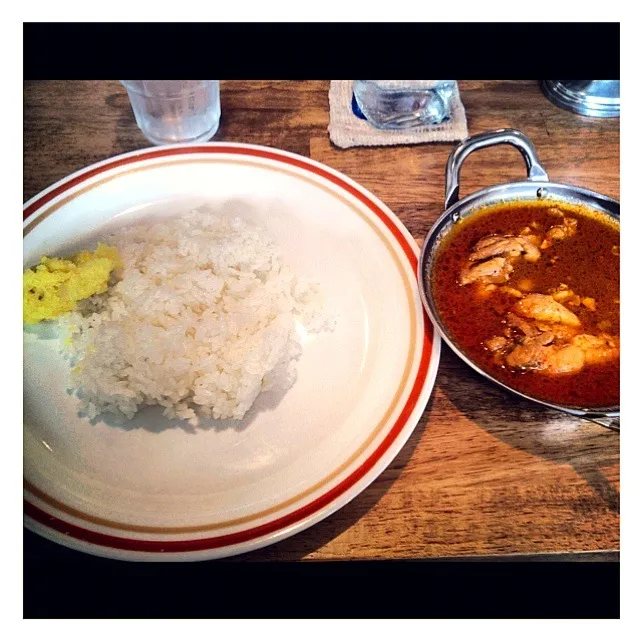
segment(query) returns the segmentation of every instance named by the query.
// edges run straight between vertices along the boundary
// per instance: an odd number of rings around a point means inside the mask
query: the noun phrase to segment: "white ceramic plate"
[[[404,226],[382,202],[344,175],[309,159],[274,149],[239,144],[214,143],[197,146],[171,146],[139,151],[104,161],[72,175],[39,194],[25,205],[24,267],[36,263],[42,254],[60,255],[95,242],[106,230],[144,216],[173,215],[203,203],[250,219],[268,228],[282,247],[287,261],[302,275],[319,282],[338,323],[334,331],[307,337],[295,385],[283,396],[263,395],[241,423],[211,421],[194,431],[181,422],[164,419],[153,407],[142,411],[124,428],[98,421],[95,425],[78,416],[77,399],[66,391],[68,366],[59,354],[56,340],[24,332],[24,444],[25,524],[31,530],[69,547],[108,557],[137,560],[194,560],[229,556],[262,547],[302,531],[342,507],[370,484],[387,466],[403,446],[423,412],[432,388],[439,359],[440,343],[423,312],[416,281],[417,247]]]

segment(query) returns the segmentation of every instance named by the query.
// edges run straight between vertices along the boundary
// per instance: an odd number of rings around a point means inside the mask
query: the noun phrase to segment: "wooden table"
[[[512,396],[479,377],[444,346],[433,396],[412,436],[390,467],[365,491],[337,513],[308,530],[278,544],[241,558],[246,560],[418,558],[608,551],[619,549],[619,436],[585,421],[542,409]],[[328,81],[225,81],[221,86],[222,122],[215,139],[273,146],[307,156],[345,173],[381,198],[404,222],[419,244],[442,210],[445,162],[454,144],[434,144],[402,147],[338,149],[328,141]],[[117,81],[32,82],[24,85],[24,200],[31,197],[55,181],[93,162],[150,145],[138,130],[125,91]],[[501,127],[515,127],[530,136],[552,180],[583,186],[619,199],[619,120],[585,118],[558,109],[545,99],[534,81],[460,81],[461,96],[466,109],[470,134]],[[464,165],[461,178],[462,195],[491,184],[523,178],[525,171],[521,156],[511,147],[498,147],[473,154]]]

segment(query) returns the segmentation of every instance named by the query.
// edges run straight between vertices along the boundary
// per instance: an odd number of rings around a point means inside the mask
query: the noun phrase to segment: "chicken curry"
[[[432,274],[434,299],[442,322],[452,340],[471,360],[496,379],[527,395],[560,405],[587,408],[619,406],[620,301],[619,294],[619,223],[604,214],[575,205],[524,202],[494,205],[460,222],[444,240],[438,250]]]

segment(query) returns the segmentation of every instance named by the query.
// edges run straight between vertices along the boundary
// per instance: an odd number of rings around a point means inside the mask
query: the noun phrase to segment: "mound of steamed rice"
[[[302,349],[296,333],[296,322],[302,324],[308,332],[331,328],[322,312],[322,303],[316,287],[295,275],[283,262],[279,249],[263,230],[238,218],[231,219],[196,210],[180,217],[132,226],[109,237],[106,241],[118,249],[123,265],[119,280],[88,316],[75,311],[62,320],[69,334],[65,347],[73,362],[71,385],[82,402],[82,410],[92,419],[104,412],[131,419],[142,405],[161,405],[167,417],[187,420],[197,426],[199,416],[242,419],[261,391],[275,388],[288,389],[295,381],[295,366]]]

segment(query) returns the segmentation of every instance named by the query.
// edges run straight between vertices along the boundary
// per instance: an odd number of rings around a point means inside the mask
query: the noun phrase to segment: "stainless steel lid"
[[[564,109],[583,115],[593,117],[620,117],[620,80],[542,80],[541,88],[546,97],[554,104]]]

